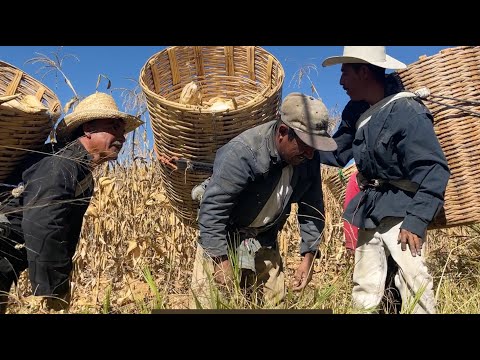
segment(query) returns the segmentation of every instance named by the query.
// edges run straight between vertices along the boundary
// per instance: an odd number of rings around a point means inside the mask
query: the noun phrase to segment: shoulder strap
[[[371,118],[373,114],[380,110],[392,102],[400,98],[409,97],[414,97],[418,96],[414,93],[405,91],[401,92],[386,97],[375,104],[365,111],[359,118],[356,123],[356,130],[360,129],[363,126],[368,123]]]

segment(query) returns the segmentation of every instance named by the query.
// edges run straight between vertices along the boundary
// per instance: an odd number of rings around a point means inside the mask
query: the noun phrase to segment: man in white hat
[[[321,100],[299,93],[290,93],[283,101],[278,121],[274,120],[245,131],[230,141],[217,151],[213,168],[213,174],[202,197],[199,213],[200,237],[193,271],[191,308],[197,308],[198,303],[203,308],[216,308],[216,300],[210,279],[231,289],[235,288],[232,281],[238,277],[233,273],[239,269],[240,285],[248,291],[257,289],[255,298],[274,306],[284,299],[286,293],[283,266],[276,238],[290,213],[292,203],[297,203],[301,237],[299,254],[303,257],[294,276],[292,289],[299,292],[311,281],[313,259],[319,256],[318,249],[324,225],[324,213],[318,149],[329,151],[336,149],[336,145],[327,131],[329,120],[328,111]]]
[[[333,154],[321,152],[321,163],[344,167],[353,157],[359,171],[358,180],[361,191],[349,202],[343,218],[359,228],[358,240],[355,252],[354,284],[352,293],[354,308],[376,311],[382,299],[387,271],[387,258],[390,254],[399,267],[394,281],[401,294],[403,309],[417,313],[436,313],[432,278],[428,271],[424,256],[424,242],[428,225],[441,210],[444,203],[444,194],[450,173],[447,161],[434,131],[432,115],[414,93],[404,91],[403,86],[395,73],[385,76],[385,69],[404,69],[406,65],[386,54],[384,46],[345,46],[342,56],[329,57],[323,61],[323,66],[341,64],[340,84],[352,100],[347,105],[339,128],[333,137],[339,147]]]
[[[27,268],[33,295],[42,297],[42,304],[48,309],[60,310],[68,307],[70,288],[69,278],[72,268],[72,259],[79,239],[83,217],[93,193],[93,183],[92,170],[100,164],[117,158],[125,140],[125,134],[144,123],[136,117],[119,111],[112,96],[108,94],[97,92],[78,103],[74,111],[64,117],[57,127],[57,139],[62,145],[60,149],[51,154],[44,154],[31,157],[24,166],[7,183],[23,183],[24,190],[20,197],[12,197],[7,205],[7,218],[12,224],[9,236],[0,241],[0,292],[4,293],[0,298],[0,313],[6,311],[11,285],[18,280],[21,272]]]

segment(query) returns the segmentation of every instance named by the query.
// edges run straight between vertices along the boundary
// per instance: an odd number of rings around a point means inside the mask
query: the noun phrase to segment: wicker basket
[[[476,223],[480,222],[480,120],[479,116],[457,109],[446,106],[460,106],[468,110],[480,113],[480,46],[464,46],[446,49],[435,55],[427,57],[423,56],[403,70],[397,72],[407,90],[414,91],[422,87],[426,87],[430,90],[431,94],[424,102],[434,116],[434,128],[448,162],[451,172],[451,176],[446,191],[445,198],[444,215],[437,218],[433,227],[448,227]],[[459,100],[477,101],[476,105],[463,103]],[[431,100],[443,103],[439,104]],[[453,99],[439,98],[446,97]]]
[[[331,193],[333,199],[338,202],[339,206],[343,207],[345,196],[347,183],[349,179],[353,172],[357,170],[355,164],[351,164],[342,169],[338,169],[333,167],[328,167],[325,172],[322,173],[322,179],[324,183],[328,189]]]
[[[0,61],[0,182],[4,181],[14,169],[31,151],[41,149],[61,112],[61,105],[56,95],[44,85],[21,70],[7,63]]]
[[[284,71],[279,61],[261,47],[251,46],[174,46],[166,49],[152,56],[140,71],[140,83],[147,100],[147,104],[154,136],[154,144],[157,152],[168,157],[175,156],[193,161],[213,163],[216,151],[234,137],[243,131],[261,123],[276,119],[282,96],[281,92],[284,79]],[[168,197],[183,222],[195,227],[198,204],[191,199],[191,189],[210,175],[204,173],[172,171],[166,167],[162,167],[161,174]],[[193,105],[179,103],[182,92],[193,80],[198,86],[202,95],[201,103]],[[210,110],[206,105],[217,96],[229,100],[235,105],[232,109],[221,111]]]

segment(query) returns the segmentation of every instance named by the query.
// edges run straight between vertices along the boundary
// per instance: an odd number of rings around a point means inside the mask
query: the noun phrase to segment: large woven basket
[[[154,143],[157,153],[169,157],[175,156],[193,161],[213,163],[216,151],[234,137],[243,131],[254,126],[277,118],[282,96],[281,92],[284,79],[284,71],[279,61],[263,48],[256,46],[174,46],[161,51],[150,58],[141,70],[140,83],[147,100],[147,104],[154,136]],[[173,171],[167,167],[162,167],[161,174],[168,198],[182,221],[195,227],[198,203],[191,198],[191,189],[207,178],[209,174],[192,171]],[[180,103],[182,92],[192,81],[198,85],[202,95],[201,104],[186,104]],[[206,104],[218,97],[230,100],[234,107],[224,111],[211,110]]]
[[[422,87],[426,87],[430,90],[431,96],[427,97],[424,102],[434,116],[434,128],[448,162],[451,172],[451,176],[446,191],[445,197],[444,216],[437,218],[433,227],[446,227],[470,224],[480,222],[480,116],[449,106],[461,107],[474,112],[480,115],[480,46],[463,46],[443,50],[439,53],[430,57],[423,56],[403,70],[397,72],[407,90],[414,91]],[[473,101],[478,103],[466,103],[461,100]]]
[[[3,182],[31,151],[39,150],[45,142],[56,121],[61,113],[61,104],[56,95],[47,87],[21,70],[10,64],[0,61],[0,182]]]

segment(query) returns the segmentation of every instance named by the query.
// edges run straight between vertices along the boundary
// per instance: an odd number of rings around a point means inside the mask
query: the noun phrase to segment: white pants
[[[395,285],[399,289],[402,300],[402,311],[417,314],[427,313],[431,314],[435,313],[435,300],[433,288],[433,280],[427,269],[424,254],[425,245],[422,249],[422,256],[413,257],[408,246],[406,251],[401,251],[401,245],[397,241],[403,219],[389,217],[382,220],[377,228],[365,230],[360,229],[355,254],[355,265],[353,275],[353,286],[352,297],[354,307],[358,309],[368,309],[376,311],[384,293],[387,270],[387,258],[390,254],[398,265],[398,271],[395,277]]]

